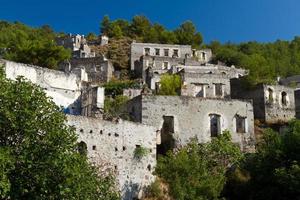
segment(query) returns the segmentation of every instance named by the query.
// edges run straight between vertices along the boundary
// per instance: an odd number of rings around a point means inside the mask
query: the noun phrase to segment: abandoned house
[[[261,84],[252,89],[246,89],[239,79],[231,79],[231,98],[248,99],[253,99],[254,115],[255,119],[258,119],[262,121],[270,124],[283,123],[287,122],[295,117],[296,113],[295,110],[295,97],[293,88],[282,85],[276,84],[278,85],[273,85]]]
[[[146,71],[149,69],[155,70],[159,74],[165,73],[169,71],[173,65],[200,65],[207,62],[211,61],[212,54],[210,49],[206,49],[197,51],[192,49],[190,45],[175,45],[165,44],[143,43],[139,43],[133,42],[131,45],[130,59],[131,65],[131,70],[134,71],[137,77],[143,78],[144,82],[146,79]]]
[[[67,73],[74,73],[79,75],[79,74],[82,68],[83,69],[87,72],[87,81],[95,83],[102,83],[109,82],[112,78],[115,70],[111,61],[107,59],[103,56],[98,56],[100,57],[84,58],[73,58],[69,61],[64,62],[59,65],[60,70],[61,70]]]
[[[126,108],[132,119],[136,122],[155,127],[160,134],[161,142],[161,146],[157,148],[163,153],[177,146],[185,145],[193,138],[197,138],[200,143],[209,141],[226,130],[231,132],[233,142],[237,144],[245,151],[252,151],[254,147],[254,119],[252,102],[248,100],[238,100],[220,99],[202,98],[178,96],[167,96],[141,95],[132,99],[127,103]]]
[[[87,44],[87,42],[84,36],[85,35],[74,35],[71,34],[67,35],[59,37],[56,38],[56,43],[59,45],[71,50],[72,52],[72,57],[75,58],[86,58],[95,57],[95,52],[92,52],[90,48]]]
[[[116,174],[118,186],[123,200],[130,200],[140,197],[144,188],[151,184],[154,180],[153,171],[156,164],[156,153],[157,143],[161,142],[157,140],[157,133],[154,127],[122,120],[112,121],[108,121],[101,119],[104,106],[104,88],[94,85],[90,82],[87,82],[87,73],[81,68],[81,75],[43,68],[36,66],[13,62],[4,60],[0,60],[0,65],[4,67],[4,71],[7,78],[14,80],[19,76],[22,76],[33,83],[38,85],[43,88],[47,96],[51,97],[54,103],[63,107],[64,111],[67,115],[67,124],[75,128],[78,135],[78,143],[82,152],[86,152],[90,161],[97,166],[101,166],[104,171],[113,172]],[[134,152],[136,148],[144,148],[147,152],[145,156],[141,158],[137,157]]]

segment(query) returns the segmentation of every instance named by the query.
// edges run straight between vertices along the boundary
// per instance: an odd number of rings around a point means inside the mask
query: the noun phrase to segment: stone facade
[[[131,99],[135,97],[141,95],[142,91],[142,89],[141,89],[127,88],[129,89],[124,89],[123,92],[123,96],[127,96],[130,100]]]
[[[93,85],[87,84],[87,86],[82,90],[81,101],[81,114],[82,116],[93,117],[101,118],[103,117],[104,107],[104,97],[105,99],[104,88],[102,87],[98,87],[97,85]]]
[[[230,83],[230,79],[233,78],[240,77],[244,76],[248,74],[247,70],[224,66],[218,65],[206,64],[202,66],[175,66],[175,72],[181,75],[182,84],[181,95],[186,96],[202,97],[219,98],[230,98],[231,90]]]
[[[75,58],[84,58],[95,57],[95,52],[92,52],[90,48],[87,44],[87,42],[83,35],[74,35],[70,34],[68,35],[56,38],[56,43],[59,45],[69,49],[72,51],[72,57]]]
[[[117,177],[118,185],[122,195],[122,200],[131,200],[141,195],[141,189],[149,185],[154,180],[153,171],[156,164],[156,131],[154,127],[121,120],[117,122],[106,121],[98,119],[79,116],[72,116],[67,116],[68,124],[76,128],[79,144],[83,142],[86,146],[88,156],[91,162],[98,166],[101,166],[103,170],[110,170],[114,171]],[[147,154],[139,159],[135,157],[135,149],[141,147],[147,149]]]
[[[74,58],[67,62],[60,64],[60,69],[64,71],[70,73],[68,72],[76,73],[78,76],[80,72],[80,69],[84,69],[86,71],[87,75],[87,80],[88,82],[99,83],[104,83],[110,81],[113,76],[114,69],[113,65],[110,60],[108,60],[103,57],[96,57],[92,58]]]
[[[192,49],[190,45],[175,45],[165,44],[143,43],[139,43],[133,42],[131,45],[131,55],[130,59],[131,65],[131,70],[135,72],[136,76],[146,81],[146,71],[151,68],[154,71],[163,73],[167,71],[174,65],[198,65],[209,62],[211,59],[211,51],[207,49],[201,51],[201,50],[197,51]],[[200,55],[200,57],[196,56]]]
[[[276,123],[287,122],[295,117],[296,114],[295,109],[295,100],[294,89],[286,86],[280,85],[270,85],[262,84],[257,86],[253,89],[245,89],[242,84],[240,80],[236,79],[231,79],[231,90],[232,90],[231,94],[232,98],[253,99],[254,113],[255,118],[267,123]]]
[[[5,73],[7,78],[10,79],[15,80],[18,76],[22,76],[33,83],[38,85],[43,88],[47,96],[51,97],[54,102],[58,105],[63,107],[66,113],[68,113],[76,115],[80,114],[80,110],[81,102],[80,103],[81,95],[81,81],[80,77],[75,74],[69,73],[65,73],[60,71],[43,68],[36,66],[18,63],[2,60],[4,64]]]
[[[171,135],[177,145],[181,146],[187,144],[190,140],[190,139],[195,137],[202,143],[211,141],[211,138],[227,130],[231,132],[233,142],[238,144],[243,151],[253,151],[255,139],[254,134],[254,124],[253,107],[251,101],[200,98],[177,96],[164,96],[142,95],[131,100],[127,106],[127,110],[130,114],[133,120],[147,125],[154,126],[157,130],[161,132],[161,140],[163,144],[166,137],[164,134]],[[172,126],[170,133],[164,133],[163,128],[167,120],[172,121],[168,126]]]

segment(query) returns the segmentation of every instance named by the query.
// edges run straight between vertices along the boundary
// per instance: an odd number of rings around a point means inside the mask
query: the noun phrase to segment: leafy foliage
[[[180,94],[181,84],[181,79],[179,75],[173,74],[172,75],[168,74],[165,74],[161,76],[159,92],[159,95],[178,95]]]
[[[104,108],[105,116],[107,119],[111,119],[115,117],[120,117],[124,119],[128,119],[129,118],[129,114],[125,111],[123,111],[122,107],[123,107],[128,100],[129,100],[128,97],[121,95],[119,95],[114,98],[105,98],[104,104]]]
[[[97,35],[95,33],[91,32],[89,33],[88,33],[86,37],[87,41],[94,41],[98,39]]]
[[[108,35],[109,37],[114,38],[128,37],[142,42],[159,43],[176,44],[180,44],[191,45],[195,48],[199,48],[203,41],[201,33],[197,32],[195,25],[191,21],[187,21],[183,23],[176,29],[174,31],[170,31],[161,25],[156,23],[153,24],[149,19],[144,16],[137,16],[139,15],[133,17],[133,18],[130,22],[122,19],[111,21],[108,16],[104,16],[100,26],[101,26],[100,30],[102,34]]]
[[[105,87],[105,95],[112,95],[113,97],[117,95],[122,95],[123,93],[123,89],[130,88],[140,88],[140,85],[138,81],[136,80],[111,80],[110,82],[103,84],[103,87]]]
[[[49,68],[56,68],[59,63],[69,58],[70,58],[71,54],[69,50],[67,50],[60,46],[57,46],[54,40],[55,38],[55,34],[49,26],[43,26],[40,28],[31,28],[25,25],[18,22],[14,23],[9,23],[5,21],[0,21],[0,56],[6,59],[14,61],[19,62],[36,65]]]
[[[270,129],[266,130],[262,141],[258,146],[257,153],[248,156],[246,160],[242,164],[239,169],[249,174],[249,178],[245,181],[230,182],[231,186],[231,190],[227,191],[228,195],[231,199],[263,199],[267,200],[272,199],[278,199],[282,200],[289,199],[298,199],[300,195],[300,127],[300,121],[298,120],[291,121],[287,130],[284,134],[281,135]]]
[[[179,200],[194,199],[192,200],[201,199],[217,199],[220,195],[226,180],[226,169],[230,166],[238,163],[243,157],[238,147],[231,143],[230,133],[227,131],[217,138],[213,139],[211,143],[202,144],[198,144],[196,140],[192,140],[187,146],[180,149],[178,153],[168,152],[167,157],[160,157],[158,160],[158,164],[155,172],[170,185],[171,193],[173,197]]]
[[[139,160],[141,159],[149,153],[149,150],[146,148],[141,146],[137,146],[134,151],[134,158],[138,160]]]
[[[207,47],[211,48],[214,52],[215,56],[214,60],[223,62],[229,66],[234,65],[242,67],[250,70],[250,74],[247,79],[248,84],[253,85],[260,83],[273,83],[277,76],[285,77],[298,74],[300,73],[300,38],[296,37],[291,41],[283,41],[279,40],[273,43],[265,43],[251,42],[236,44],[228,43],[223,45],[216,41],[210,43]]]
[[[0,160],[1,164],[0,168],[1,172],[0,189],[2,198],[7,199],[100,199],[118,199],[118,195],[112,190],[114,185],[111,177],[104,178],[97,174],[97,170],[89,164],[86,157],[81,155],[77,152],[77,137],[74,130],[65,124],[66,118],[59,107],[54,104],[45,94],[42,89],[29,82],[24,82],[24,79],[19,78],[15,81],[5,79],[2,71],[0,75]]]

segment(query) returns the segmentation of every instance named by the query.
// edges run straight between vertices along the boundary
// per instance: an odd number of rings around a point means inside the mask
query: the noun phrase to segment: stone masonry
[[[123,200],[131,200],[140,196],[141,196],[141,189],[149,185],[154,180],[153,171],[156,164],[156,131],[154,127],[121,120],[114,122],[79,116],[68,115],[68,124],[76,128],[76,131],[79,137],[78,142],[84,142],[87,148],[88,156],[91,162],[105,170],[114,171],[117,179],[119,188],[121,192]],[[140,147],[147,149],[147,154],[143,157],[139,159],[135,157],[134,150]]]
[[[232,136],[233,142],[238,144],[243,151],[253,151],[255,139],[254,134],[254,124],[253,107],[251,101],[201,98],[178,96],[165,96],[141,95],[131,100],[127,105],[127,109],[135,122],[139,122],[147,125],[154,126],[159,131],[161,131],[166,121],[165,117],[172,118],[171,129],[172,129],[171,133],[172,137],[179,146],[187,144],[190,140],[192,138],[196,137],[200,143],[209,142],[214,135],[213,134],[212,129],[216,128],[216,134],[220,134],[226,130],[230,131]],[[163,143],[164,136],[161,134],[161,139]],[[217,121],[213,121],[215,116],[217,117]]]

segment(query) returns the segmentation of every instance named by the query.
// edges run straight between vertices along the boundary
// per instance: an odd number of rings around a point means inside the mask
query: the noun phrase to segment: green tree
[[[116,23],[112,23],[110,26],[109,32],[108,35],[110,37],[117,38],[115,39],[120,39],[123,35],[123,33],[121,27]]]
[[[149,32],[151,27],[151,23],[148,18],[147,18],[144,16],[138,16],[138,15],[133,17],[132,22],[130,28],[131,32],[131,36],[134,38],[135,37],[139,37],[144,38]]]
[[[231,143],[230,133],[227,131],[221,135],[213,139],[211,143],[198,144],[196,139],[192,140],[189,144],[181,149],[176,153],[168,152],[166,157],[159,157],[156,169],[156,173],[168,183],[173,197],[179,200],[191,200],[218,199],[220,196],[226,181],[226,172],[229,166],[236,164],[238,164],[243,157],[238,147]]]
[[[195,48],[199,48],[202,43],[202,35],[198,32],[196,32],[196,28],[194,24],[190,21],[187,21],[182,24],[181,24],[179,28],[177,28],[174,32],[178,40],[178,43],[184,45],[188,44],[193,46]]]
[[[123,119],[127,119],[129,118],[129,114],[125,111],[123,111],[122,107],[123,107],[128,100],[129,100],[128,97],[121,95],[119,95],[114,98],[106,98],[104,104],[104,111],[107,118],[120,117],[125,118]]]
[[[159,95],[178,95],[180,94],[181,84],[181,79],[179,75],[174,74],[174,75],[165,74],[161,76],[159,92],[158,91]]]
[[[110,25],[111,23],[108,15],[105,15],[102,20],[100,24],[100,33],[105,34],[103,35],[108,35],[110,27]]]
[[[278,200],[298,199],[300,195],[300,120],[294,120],[289,123],[287,130],[282,135],[268,128],[264,133],[262,141],[258,144],[257,153],[248,155],[244,162],[240,166],[241,170],[246,171],[251,176],[246,183],[240,184],[240,182],[235,183],[231,190],[227,191],[230,199],[239,199]]]
[[[55,40],[56,35],[49,26],[44,26],[40,28],[31,28],[25,25],[18,22],[14,23],[2,22],[0,25],[0,56],[6,59],[14,61],[19,62],[36,65],[43,67],[52,68],[56,68],[59,63],[70,58],[71,54],[69,50],[65,49],[61,46],[57,46],[54,40]]]
[[[91,33],[88,33],[86,37],[87,41],[92,41],[97,40],[97,35],[95,33],[89,32]]]
[[[3,73],[0,73],[0,159],[1,165],[0,169],[2,173],[0,183],[1,196],[5,199],[104,199],[118,199],[118,195],[113,190],[113,179],[110,177],[102,177],[98,174],[98,170],[88,163],[87,157],[80,155],[77,151],[77,137],[74,129],[66,125],[66,118],[61,109],[53,103],[51,99],[47,98],[42,89],[20,78],[15,81],[5,79]]]

